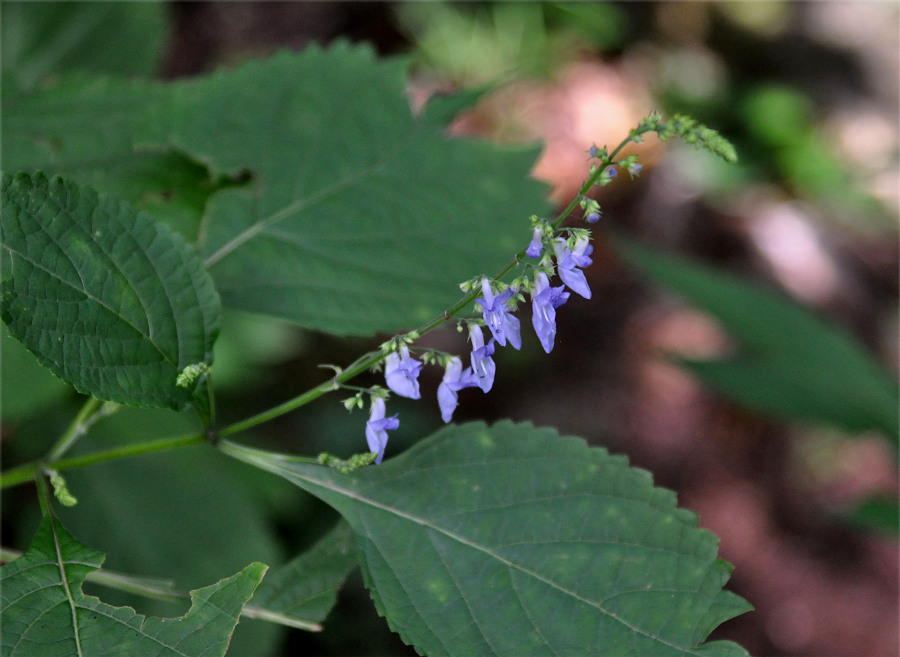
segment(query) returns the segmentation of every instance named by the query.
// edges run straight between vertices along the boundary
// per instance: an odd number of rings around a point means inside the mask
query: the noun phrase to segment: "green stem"
[[[29,478],[34,478],[37,487],[39,503],[41,510],[43,516],[48,516],[52,514],[50,499],[50,495],[45,477],[43,475],[39,470],[34,471]]]
[[[112,460],[155,452],[201,444],[205,443],[208,439],[204,433],[185,434],[185,435],[122,446],[77,457],[63,459],[53,462],[53,469],[60,471],[92,465]],[[5,472],[0,479],[0,489],[22,484],[34,478],[46,465],[45,461],[41,460],[24,464]]]
[[[90,397],[83,406],[67,429],[50,451],[47,456],[46,461],[51,462],[56,461],[64,455],[74,444],[78,439],[86,433],[91,423],[90,420],[102,406],[103,402],[96,398]]]
[[[614,163],[616,157],[624,147],[634,140],[629,136],[618,145],[602,162],[597,168],[593,175],[589,177],[563,211],[558,214],[551,226],[557,230],[564,220],[574,209],[580,200],[590,189],[597,181],[606,169]],[[517,256],[517,260],[524,255],[524,250]],[[640,132],[639,134],[649,131],[649,129]],[[507,269],[502,273],[506,273]]]
[[[206,428],[214,427],[216,423],[216,404],[211,372],[206,375],[206,385],[208,397],[209,409],[209,423]]]
[[[369,352],[332,378],[292,399],[266,411],[231,425],[217,432],[218,437],[224,437],[250,428],[276,418],[308,403],[329,392],[339,389],[340,385],[377,364],[386,356],[380,352]]]

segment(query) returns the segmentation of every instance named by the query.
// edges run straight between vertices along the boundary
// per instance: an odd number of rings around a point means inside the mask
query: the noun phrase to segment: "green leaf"
[[[451,93],[436,93],[429,97],[419,117],[442,127],[447,125],[462,112],[469,110],[474,106],[488,93],[492,90],[492,85],[482,85],[458,90]]]
[[[263,619],[309,630],[320,630],[319,622],[323,621],[336,602],[337,592],[351,571],[358,563],[355,535],[349,525],[342,521],[312,547],[288,563],[270,572],[255,594],[250,604],[244,610],[244,615]]]
[[[219,579],[223,573],[236,572],[249,562],[282,563],[286,558],[273,514],[275,502],[302,515],[303,492],[262,472],[252,473],[205,444],[142,458],[120,459],[85,468],[64,471],[69,487],[80,503],[74,508],[58,508],[58,516],[72,535],[90,537],[91,544],[108,554],[102,573],[109,569],[139,577],[170,579],[177,591],[188,591]],[[165,436],[187,435],[199,429],[196,414],[122,407],[118,412],[96,424],[74,446],[69,454],[75,458],[114,446],[125,447]],[[277,654],[284,628],[256,621],[240,624],[233,635],[230,652],[235,655]],[[110,604],[131,606],[146,615],[169,616],[183,613],[183,608],[111,590],[101,597]],[[22,442],[33,442],[33,434],[15,436]]]
[[[897,499],[879,495],[863,499],[852,509],[839,514],[840,518],[848,524],[863,530],[879,534],[896,540],[900,534],[900,506]]]
[[[176,619],[147,618],[129,608],[113,607],[102,602],[98,598],[84,595],[81,588],[87,574],[100,568],[104,555],[79,543],[53,518],[45,516],[29,549],[23,556],[0,569],[2,588],[0,644],[8,657],[23,656],[140,655],[204,656],[224,655],[244,604],[251,596],[265,573],[266,566],[255,562],[236,574],[211,586],[191,592],[192,606],[184,617]]]
[[[192,400],[192,390],[176,386],[177,375],[189,364],[212,361],[212,350],[221,311],[212,281],[191,247],[167,227],[121,201],[58,178],[20,173],[14,178],[4,173],[2,184],[2,211],[0,244],[8,258],[10,277],[2,283],[2,317],[13,335],[28,347],[48,369],[81,391],[99,398],[132,405],[183,408]]]
[[[689,302],[712,314],[742,346],[741,353],[726,361],[678,360],[706,384],[735,401],[752,409],[778,417],[827,423],[850,432],[879,431],[896,441],[898,437],[900,395],[896,381],[855,339],[837,327],[824,321],[786,297],[745,281],[736,276],[649,248],[620,237],[613,241],[618,253],[630,264],[652,279],[675,290]]]
[[[137,135],[151,106],[166,100],[165,87],[158,83],[137,79],[124,80],[80,74],[65,76],[31,93],[5,94],[2,118],[2,157],[7,170],[39,170],[72,179],[80,184],[90,185],[101,192],[117,196],[169,223],[189,241],[196,241],[201,215],[208,197],[214,187],[205,168],[180,154],[158,148],[142,149],[137,144]]]
[[[339,45],[324,52],[315,47],[301,54],[286,54],[200,79],[168,84],[77,76],[64,78],[50,88],[6,97],[2,123],[4,165],[21,170],[43,169],[118,196],[148,210],[200,245],[225,304],[338,334],[368,334],[422,324],[459,299],[457,283],[478,273],[493,274],[529,239],[526,217],[547,208],[545,186],[527,177],[537,153],[536,149],[503,150],[484,142],[446,138],[438,119],[445,118],[453,103],[440,103],[413,118],[405,92],[405,63],[400,60],[377,61],[369,49]],[[249,184],[237,187],[232,181],[250,175]]]
[[[160,2],[122,3],[98,2],[53,2],[23,3],[4,3],[2,26],[2,70],[4,83],[20,89],[31,87],[49,75],[74,70],[89,70],[128,75],[150,75],[155,73],[161,61],[167,31],[166,6]]]
[[[457,283],[479,273],[494,274],[529,240],[527,217],[546,208],[545,186],[527,177],[536,155],[535,149],[507,151],[477,140],[448,139],[432,120],[413,118],[405,92],[405,61],[377,61],[370,49],[338,45],[326,51],[313,47],[300,54],[284,54],[200,79],[172,84],[170,101],[153,106],[145,143],[176,148],[208,166],[214,178],[250,174],[250,185],[215,192],[207,209],[201,247],[226,306],[285,318],[307,327],[343,335],[393,331],[427,321],[460,298]]]
[[[698,528],[695,514],[677,508],[673,492],[653,487],[649,473],[628,467],[625,457],[613,456],[576,438],[560,438],[554,431],[502,422],[490,428],[480,423],[446,427],[393,460],[345,475],[300,458],[264,452],[223,442],[220,447],[229,455],[282,476],[336,508],[357,532],[363,574],[378,609],[404,640],[429,657],[444,655],[549,655],[734,656],[747,654],[731,642],[702,643],[716,625],[750,608],[745,601],[722,589],[732,568],[717,558],[717,538]]]
[[[326,617],[335,603],[338,591],[352,569],[358,565],[355,534],[346,522],[342,521],[307,551],[282,567],[270,569],[249,603],[243,606],[241,617],[260,619],[309,631],[321,631],[320,623]],[[172,580],[129,575],[104,569],[86,573],[85,580],[116,590],[170,602],[177,602],[189,596],[176,588]],[[18,557],[13,550],[5,550],[4,557],[10,560]]]

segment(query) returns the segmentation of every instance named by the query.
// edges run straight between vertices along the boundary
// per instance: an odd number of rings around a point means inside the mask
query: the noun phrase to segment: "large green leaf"
[[[120,79],[80,74],[64,76],[30,93],[5,93],[2,117],[2,159],[6,170],[41,171],[69,178],[76,182],[89,185],[101,192],[117,196],[169,223],[191,242],[196,240],[200,217],[213,187],[205,168],[180,154],[158,148],[141,149],[137,145],[138,133],[151,106],[166,101],[166,88],[162,84],[139,79]]]
[[[237,574],[210,586],[191,593],[192,607],[184,617],[176,619],[147,618],[126,607],[113,607],[83,593],[81,587],[87,573],[99,569],[104,555],[79,543],[53,518],[45,516],[30,548],[23,556],[0,569],[2,588],[0,644],[7,657],[54,657],[90,655],[167,655],[212,657],[224,655],[244,604],[252,595],[267,569],[263,564],[253,563]]]
[[[501,149],[485,142],[447,138],[435,118],[446,118],[451,102],[438,102],[443,108],[413,118],[405,92],[405,61],[376,59],[369,49],[338,44],[326,52],[314,47],[301,54],[287,54],[194,80],[166,84],[77,76],[64,78],[50,88],[6,97],[2,126],[4,165],[9,169],[43,169],[117,195],[171,223],[188,238],[197,240],[227,306],[289,319],[304,326],[340,334],[367,334],[418,325],[435,315],[459,298],[456,284],[479,273],[493,274],[528,241],[527,216],[547,209],[545,186],[527,177],[537,151]],[[196,225],[209,194],[213,193],[200,228]]]
[[[433,317],[459,297],[458,283],[480,273],[493,274],[528,241],[527,217],[546,208],[545,187],[527,176],[536,154],[533,149],[510,151],[483,142],[447,138],[431,118],[414,119],[405,92],[405,62],[398,60],[377,61],[370,49],[338,45],[326,51],[313,47],[300,54],[284,54],[200,79],[173,84],[169,103],[157,104],[146,143],[173,146],[208,166],[214,177],[250,174],[250,185],[216,192],[207,208],[201,246],[225,305],[290,319],[304,326],[339,334],[368,334],[416,325]]]
[[[176,385],[177,376],[187,365],[212,361],[212,346],[217,333],[221,309],[212,281],[192,248],[168,228],[125,203],[64,180],[21,173],[14,178],[4,173],[2,184],[2,210],[0,244],[8,262],[2,287],[2,317],[15,337],[25,344],[52,372],[81,391],[102,399],[141,406],[183,407],[192,400],[192,387]]]
[[[363,574],[378,609],[402,638],[430,657],[445,655],[615,655],[728,657],[747,654],[735,644],[724,642],[703,643],[712,628],[749,608],[745,601],[722,589],[730,574],[731,566],[716,558],[717,539],[699,528],[695,514],[677,508],[673,492],[653,487],[649,473],[628,467],[626,459],[586,445],[580,438],[560,438],[554,431],[504,422],[488,427],[480,423],[446,427],[399,457],[346,475],[293,457],[223,443],[220,448],[235,457],[286,478],[335,507],[357,532]]]
[[[357,563],[356,541],[353,531],[346,522],[341,521],[311,548],[288,563],[272,570],[255,594],[250,604],[245,610],[246,615],[305,629],[317,629],[316,624],[324,620],[336,601],[338,590]]]
[[[851,432],[877,430],[897,440],[900,421],[900,394],[894,377],[865,351],[854,338],[783,296],[724,272],[646,247],[620,237],[614,241],[617,251],[627,262],[658,282],[675,290],[693,304],[712,314],[741,344],[741,353],[725,361],[679,361],[706,384],[732,399],[753,409],[779,417],[828,423]]]

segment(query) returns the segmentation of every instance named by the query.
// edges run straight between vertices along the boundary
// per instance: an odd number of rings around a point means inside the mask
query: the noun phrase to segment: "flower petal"
[[[369,449],[377,454],[375,462],[377,464],[382,462],[388,440],[387,430],[393,430],[399,427],[399,421],[396,414],[390,418],[384,418],[385,408],[385,404],[384,399],[377,397],[373,397],[371,401],[370,417],[367,423],[365,432]]]
[[[423,364],[410,356],[408,348],[404,344],[398,352],[393,352],[386,357],[385,374],[386,384],[392,391],[401,396],[413,399],[421,398],[419,387],[418,376]]]
[[[533,233],[533,238],[526,250],[526,255],[532,258],[536,258],[540,257],[543,247],[542,241],[543,237],[543,230],[539,227],[535,227]]]

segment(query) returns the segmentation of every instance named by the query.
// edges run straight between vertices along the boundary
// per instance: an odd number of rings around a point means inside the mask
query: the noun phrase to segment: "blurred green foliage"
[[[470,3],[416,2],[400,4],[396,11],[401,26],[410,36],[414,44],[415,54],[420,63],[436,71],[441,79],[462,86],[490,83],[509,77],[551,75],[579,51],[616,49],[622,46],[627,27],[625,14],[617,6],[607,3],[550,3],[528,2]]]
[[[738,351],[722,360],[706,361],[679,359],[679,363],[710,387],[741,404],[775,417],[832,425],[851,433],[877,431],[890,439],[896,451],[900,419],[900,392],[893,375],[877,362],[853,337],[805,309],[789,298],[728,273],[619,237],[614,241],[617,252],[631,265],[650,278],[674,290],[694,305],[711,314],[739,344]]]
[[[2,59],[2,80],[5,91],[31,89],[47,76],[64,72],[82,70],[123,75],[151,76],[157,73],[170,35],[169,9],[163,2],[130,3],[102,2],[5,2],[2,7]]]

